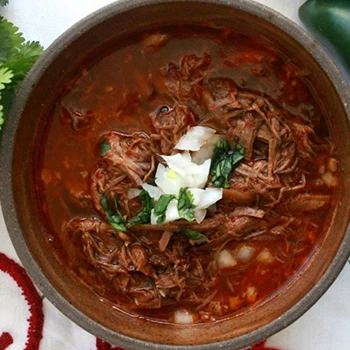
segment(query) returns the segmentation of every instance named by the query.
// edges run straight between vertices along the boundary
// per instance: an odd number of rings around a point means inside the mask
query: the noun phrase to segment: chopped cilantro
[[[111,226],[117,230],[121,231],[125,231],[127,230],[125,221],[119,210],[117,201],[114,197],[113,202],[114,206],[114,210],[110,207],[107,198],[105,194],[100,195],[100,202],[102,207],[106,214],[107,220]]]
[[[131,219],[129,223],[130,227],[135,225],[142,224],[150,223],[150,219],[151,211],[153,207],[153,201],[148,192],[144,190],[142,190],[139,196],[139,197],[142,202],[143,206],[141,210],[137,215],[137,216]]]
[[[214,154],[212,160],[210,171],[211,179],[211,185],[215,187],[222,188],[226,188],[229,186],[228,179],[234,168],[237,167],[244,157],[245,151],[244,147],[239,144],[236,144],[236,148],[232,149],[227,141],[218,141],[215,145]]]
[[[208,242],[208,238],[204,235],[199,232],[194,230],[190,230],[182,228],[181,231],[190,241],[194,241],[195,243],[199,243]]]
[[[178,208],[179,215],[180,217],[185,219],[188,221],[193,221],[195,217],[194,212],[194,208],[196,207],[193,203],[194,199],[192,193],[184,188],[181,188],[179,192],[178,203],[177,210]]]
[[[100,146],[100,151],[99,153],[101,157],[107,156],[106,155],[106,153],[111,149],[111,145],[108,143],[106,138],[105,138],[101,141]]]
[[[163,224],[166,218],[166,210],[170,202],[175,198],[177,198],[173,195],[167,194],[163,195],[162,194],[154,207],[154,213],[157,219],[157,224]]]

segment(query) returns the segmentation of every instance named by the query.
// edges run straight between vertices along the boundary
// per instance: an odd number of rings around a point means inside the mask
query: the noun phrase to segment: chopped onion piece
[[[176,199],[172,199],[168,205],[166,212],[166,218],[164,223],[166,223],[180,219],[180,216],[177,208],[178,204],[178,200]]]
[[[189,130],[186,134],[182,136],[178,143],[176,144],[175,149],[193,151],[198,151],[204,143],[205,144],[211,137],[211,136],[215,134],[216,132],[215,130],[208,127],[202,126],[196,126],[189,129]]]
[[[228,268],[237,265],[237,261],[236,260],[231,253],[231,252],[225,249],[225,250],[220,251],[216,257],[216,260],[219,268]]]
[[[321,177],[323,181],[328,187],[333,188],[337,186],[338,182],[337,178],[329,171],[326,171]]]
[[[173,172],[169,173],[169,168],[166,168],[163,164],[159,164],[157,169],[155,181],[157,185],[164,193],[177,195],[179,192],[180,188],[185,187],[184,178],[175,172]]]
[[[205,160],[210,159],[212,158],[214,153],[215,145],[218,141],[226,139],[225,135],[220,135],[214,134],[216,135],[212,135],[210,139],[205,143],[202,146],[198,151],[192,153],[192,161],[197,164],[202,164]]]
[[[192,188],[196,187],[199,188],[203,188],[207,182],[211,164],[211,159],[207,159],[202,165],[198,165],[194,163],[192,163],[193,165],[192,169],[188,169],[190,170],[185,174],[184,178],[186,186],[187,187]]]
[[[189,152],[184,152],[182,153],[178,153],[174,155],[170,156],[161,155],[163,156],[161,156],[166,162],[169,168],[175,171],[180,175],[184,175],[189,172],[189,170],[192,166],[193,164]]]
[[[255,252],[255,248],[245,245],[243,245],[237,250],[236,257],[239,260],[245,263],[251,260]]]
[[[333,159],[332,157],[328,159],[327,164],[327,169],[332,172],[336,172],[338,167],[338,162],[334,157]]]
[[[140,195],[141,191],[141,190],[136,188],[132,188],[128,190],[128,199],[132,199],[138,197]]]
[[[194,323],[194,318],[192,314],[188,311],[184,309],[179,309],[181,310],[176,310],[174,314],[174,322],[178,324],[190,324]]]
[[[258,293],[257,288],[254,286],[249,286],[246,291],[246,300],[250,303],[254,303],[256,301]]]
[[[142,188],[146,191],[147,191],[151,198],[158,200],[163,193],[164,195],[164,193],[159,187],[150,185],[145,183],[142,186]]]
[[[214,204],[222,198],[222,194],[223,192],[222,188],[211,188],[209,187],[205,189],[200,201],[198,205],[198,208],[207,208]]]
[[[259,253],[258,257],[257,255],[257,260],[265,264],[269,264],[274,262],[275,258],[274,257],[271,253],[269,249],[265,248]]]
[[[194,211],[195,218],[197,223],[201,223],[204,219],[206,215],[207,211],[206,209],[197,209],[197,207]]]
[[[201,166],[191,162],[192,158],[178,154],[173,156],[162,156],[167,163],[169,167],[159,164],[157,169],[155,181],[158,187],[160,187],[162,191],[168,194],[178,194],[181,187],[187,188],[191,187],[196,188],[203,188],[207,181],[211,163],[211,159],[207,159]]]

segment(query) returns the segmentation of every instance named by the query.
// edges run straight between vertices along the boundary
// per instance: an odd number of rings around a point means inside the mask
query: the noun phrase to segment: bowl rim
[[[298,302],[280,317],[262,327],[233,339],[218,342],[199,345],[185,346],[150,343],[139,339],[135,339],[115,332],[92,320],[62,297],[47,279],[29,252],[15,216],[15,208],[12,190],[11,170],[14,145],[13,141],[16,133],[20,115],[24,108],[27,98],[43,73],[70,42],[74,41],[83,33],[88,31],[103,21],[116,15],[136,8],[165,3],[192,2],[214,4],[244,11],[272,23],[290,36],[307,50],[326,73],[330,79],[342,102],[349,119],[350,113],[350,101],[349,86],[345,77],[333,60],[317,41],[311,37],[308,33],[294,22],[276,11],[263,4],[250,0],[144,0],[140,2],[136,0],[120,0],[101,8],[80,20],[61,35],[48,47],[27,75],[20,88],[11,109],[4,128],[0,158],[0,199],[4,218],[9,235],[17,253],[22,263],[37,286],[53,305],[75,323],[87,331],[112,343],[117,341],[120,346],[126,346],[130,349],[147,349],[178,350],[182,349],[197,350],[212,350],[218,348],[231,350],[233,346],[240,348],[255,343],[276,333],[291,324],[312,307],[334,282],[344,266],[350,254],[350,228],[349,224],[341,244],[329,267],[314,287]]]

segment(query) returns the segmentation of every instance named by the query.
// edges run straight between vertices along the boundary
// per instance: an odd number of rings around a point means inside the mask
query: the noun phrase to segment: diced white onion
[[[166,168],[163,164],[159,164],[157,169],[155,182],[157,185],[164,193],[177,195],[179,192],[180,188],[185,187],[185,185],[183,177],[176,173],[175,171],[169,172],[169,168]]]
[[[245,263],[251,260],[255,252],[255,248],[245,245],[242,246],[238,248],[236,255],[236,258],[241,261]]]
[[[246,298],[249,303],[254,303],[256,301],[258,293],[257,288],[254,286],[249,286],[246,291]]]
[[[147,191],[151,198],[156,199],[154,200],[159,200],[160,196],[165,193],[159,188],[160,187],[150,185],[145,183],[142,186],[142,188],[146,191]]]
[[[184,176],[186,187],[191,187],[204,188],[205,185],[208,179],[211,163],[211,159],[207,159],[203,164],[199,165],[192,163],[192,167],[187,170],[186,169],[186,174]]]
[[[198,205],[198,208],[203,208],[205,209],[209,207],[214,204],[222,198],[222,194],[223,192],[222,188],[211,188],[209,187],[205,189],[200,201]]]
[[[328,187],[333,188],[337,186],[338,182],[337,178],[331,173],[332,172],[326,171],[321,177],[323,181]]]
[[[205,160],[210,159],[212,158],[214,153],[215,145],[218,141],[226,139],[224,135],[213,134],[210,139],[207,140],[198,151],[192,153],[192,161],[197,164],[202,164]]]
[[[180,219],[180,218],[177,207],[178,203],[178,200],[176,199],[172,199],[174,200],[171,200],[167,208],[166,213],[166,218],[165,223],[166,223]]]
[[[132,199],[138,197],[140,195],[141,191],[141,190],[136,188],[132,188],[128,190],[128,199]]]
[[[181,175],[185,175],[186,173],[190,172],[191,167],[197,164],[193,164],[189,152],[185,152],[181,153],[178,153],[174,155],[168,156],[162,155],[162,157],[166,162],[169,168],[175,171],[179,174]]]
[[[195,218],[197,223],[201,223],[204,219],[206,215],[207,211],[206,209],[197,209],[197,207],[194,211]]]
[[[178,324],[192,324],[194,321],[193,315],[188,311],[184,309],[179,309],[181,310],[176,310],[174,314],[174,322]]]
[[[232,267],[238,264],[236,260],[231,253],[231,252],[226,249],[219,252],[216,257],[217,264],[219,268],[225,268]]]
[[[265,264],[268,264],[273,263],[273,262],[275,259],[273,255],[271,253],[269,249],[265,248],[259,253],[258,257],[257,255],[257,260]]]
[[[327,169],[332,172],[336,172],[338,167],[338,161],[334,158],[330,157],[327,162]]]
[[[205,144],[211,137],[211,136],[215,134],[216,132],[215,130],[208,127],[202,126],[195,126],[190,129],[184,136],[183,135],[177,144],[176,143],[175,149],[193,151],[198,151],[204,143]]]

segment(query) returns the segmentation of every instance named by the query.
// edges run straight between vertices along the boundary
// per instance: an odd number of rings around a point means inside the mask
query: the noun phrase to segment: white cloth
[[[350,288],[350,266],[346,265],[337,280],[320,300],[303,316],[293,324],[269,339],[266,346],[273,346],[285,350],[350,350],[350,304],[348,300]],[[10,4],[4,8],[0,8],[0,14],[16,24],[24,34],[26,40],[38,40],[46,47],[65,30],[84,16],[101,7],[112,2],[111,0],[37,0],[33,1],[23,0],[10,0]],[[0,270],[0,350],[24,350],[27,339],[28,321],[30,313],[28,303],[24,297],[20,288],[9,274]],[[77,326],[60,313],[48,300],[43,299],[44,322],[40,350],[96,350],[96,338]],[[298,8],[306,0],[257,0],[261,3],[271,7],[300,24],[298,17]],[[0,252],[19,263],[18,259],[10,241],[2,216],[0,214]],[[12,337],[12,344],[1,349],[1,340],[5,343],[8,336]]]

